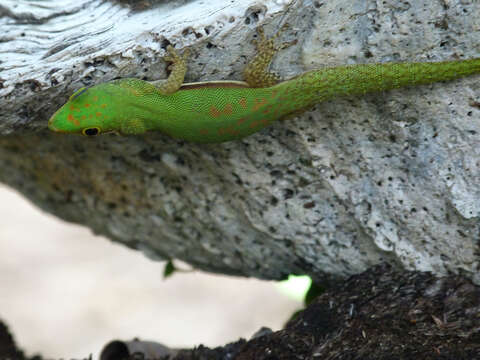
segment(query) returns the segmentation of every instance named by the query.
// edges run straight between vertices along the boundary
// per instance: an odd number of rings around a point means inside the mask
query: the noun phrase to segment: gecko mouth
[[[48,126],[49,130],[56,132],[59,132],[59,129],[56,128],[53,123],[53,118],[54,117],[50,118],[48,122]]]
[[[54,132],[59,133],[64,133],[67,131],[64,131],[56,127],[55,126],[53,122],[53,116],[48,122],[48,129]]]
[[[48,126],[49,130],[56,131],[57,131],[57,130],[53,124],[53,123],[51,118],[48,123]]]

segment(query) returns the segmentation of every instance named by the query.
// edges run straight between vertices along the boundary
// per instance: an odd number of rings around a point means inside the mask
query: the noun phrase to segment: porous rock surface
[[[142,251],[154,259],[179,258],[205,270],[277,280],[291,273],[306,273],[321,281],[357,273],[384,260],[399,268],[431,271],[435,274],[460,273],[479,283],[480,229],[480,76],[475,76],[446,83],[329,101],[294,119],[276,123],[268,129],[243,140],[224,144],[202,145],[181,142],[156,133],[133,137],[107,135],[93,139],[49,133],[45,126],[49,117],[76,89],[121,77],[137,77],[152,81],[165,77],[164,50],[168,44],[191,48],[187,81],[230,79],[240,80],[245,63],[254,55],[255,27],[263,24],[267,34],[272,34],[286,21],[291,26],[281,37],[283,41],[299,40],[297,44],[279,53],[272,68],[285,78],[320,66],[393,61],[435,61],[480,57],[480,3],[473,0],[433,1],[291,1],[141,1],[132,7],[129,2],[74,1],[62,0],[42,4],[4,0],[0,6],[0,181],[16,188],[40,207],[64,219],[88,226],[95,232]]]

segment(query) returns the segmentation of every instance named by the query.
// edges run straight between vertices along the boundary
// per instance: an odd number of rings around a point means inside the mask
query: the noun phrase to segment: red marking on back
[[[230,104],[226,104],[226,105],[223,112],[224,112],[225,115],[231,115],[233,111],[233,109],[232,104],[228,103]]]
[[[231,127],[226,128],[226,132],[231,135],[236,135],[240,132],[232,127],[234,126],[229,126]]]
[[[223,135],[227,134],[234,135],[238,135],[240,132],[237,130],[232,127],[234,126],[230,126],[226,128],[219,128],[218,131],[218,135],[222,136]]]
[[[82,115],[81,118],[83,120],[87,119],[86,118],[86,115]]]
[[[252,128],[256,127],[258,126],[260,122],[258,121],[252,121],[254,122],[250,123],[249,127]]]
[[[98,100],[98,96],[94,96],[93,99],[94,102],[97,102]]]
[[[208,135],[209,132],[208,129],[200,129],[199,133],[202,135]]]
[[[101,104],[101,108],[105,108],[107,105],[108,104]]]
[[[91,106],[89,103],[86,103],[84,106],[87,108]]]
[[[238,102],[242,108],[246,109],[247,107],[247,99],[244,97],[243,97],[239,99]]]
[[[240,125],[245,122],[246,118],[244,117],[239,119],[238,118],[237,125],[241,126]]]
[[[252,108],[252,111],[256,111],[257,110],[264,105],[267,104],[267,100],[264,98],[260,98],[262,99],[254,99],[254,103],[255,102]]]
[[[72,112],[75,108],[74,105],[70,105],[70,109]]]
[[[232,104],[226,104],[223,110],[220,110],[215,107],[216,106],[211,106],[209,110],[209,114],[213,117],[216,118],[221,116],[222,115],[230,115],[233,113],[233,109]]]
[[[95,115],[98,117],[101,117],[102,115],[102,113],[98,112],[97,111]]]
[[[262,119],[261,121],[263,125],[267,126],[269,122],[267,119]]]
[[[67,119],[70,122],[77,126],[79,126],[79,122],[78,119],[75,118],[72,114],[68,114]]]
[[[214,106],[211,106],[209,110],[210,117],[211,116],[215,118],[219,117],[221,114],[219,110]]]

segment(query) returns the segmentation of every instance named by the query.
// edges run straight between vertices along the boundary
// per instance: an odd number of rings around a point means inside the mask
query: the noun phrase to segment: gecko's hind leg
[[[181,86],[183,84],[185,75],[187,70],[187,66],[186,61],[188,57],[189,53],[188,49],[184,50],[183,54],[179,55],[172,45],[168,45],[166,51],[167,49],[167,54],[162,58],[167,62],[171,62],[168,68],[171,72],[167,79],[152,82],[155,87],[164,95],[171,94],[177,91]]]
[[[254,40],[257,50],[257,54],[247,65],[244,71],[244,80],[252,87],[267,87],[272,86],[279,82],[280,78],[274,73],[268,71],[268,67],[270,66],[273,56],[280,50],[297,43],[297,41],[286,42],[276,45],[275,40],[288,26],[286,23],[275,35],[270,38],[265,37],[263,28],[259,27],[257,30],[258,36],[258,40]]]

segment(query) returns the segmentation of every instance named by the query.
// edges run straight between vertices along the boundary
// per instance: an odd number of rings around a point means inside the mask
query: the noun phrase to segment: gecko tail
[[[287,94],[290,100],[296,103],[299,107],[307,107],[319,102],[341,96],[360,95],[374,92],[378,92],[405,87],[428,84],[441,81],[447,81],[471,75],[480,73],[480,58],[467,60],[435,62],[398,63],[368,64],[351,65],[314,70],[303,74],[289,81],[279,84]]]

